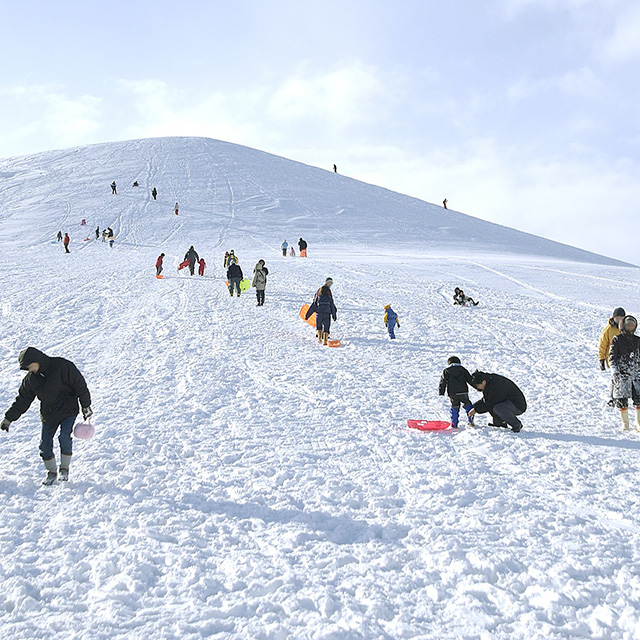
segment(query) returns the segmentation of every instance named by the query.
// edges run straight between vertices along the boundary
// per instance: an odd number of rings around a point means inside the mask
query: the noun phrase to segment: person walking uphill
[[[475,371],[471,377],[471,385],[483,394],[483,399],[476,402],[468,413],[469,418],[473,419],[476,413],[490,413],[494,422],[493,426],[511,426],[514,432],[519,432],[522,428],[522,424],[517,417],[526,411],[527,407],[525,396],[516,384],[509,379],[501,375]]]
[[[185,254],[184,259],[185,262],[188,262],[189,269],[190,271],[190,275],[193,276],[195,272],[195,265],[200,259],[192,244],[189,249]]]
[[[460,406],[462,405],[467,413],[469,424],[473,426],[473,417],[468,417],[473,407],[470,401],[468,393],[468,385],[472,383],[472,377],[468,370],[462,365],[460,359],[454,355],[447,359],[447,366],[443,371],[439,385],[439,395],[443,396],[447,394],[450,400],[451,406],[450,412],[452,427],[457,428],[459,420]]]
[[[316,325],[318,340],[325,345],[327,345],[330,332],[331,320],[337,321],[337,309],[334,303],[332,295],[329,286],[325,284],[320,291],[320,295],[316,297],[306,314],[306,320],[314,313],[316,313]]]
[[[237,262],[234,262],[229,264],[227,271],[227,276],[229,291],[232,298],[234,289],[237,291],[237,295],[239,298],[241,294],[240,283],[244,276],[242,270],[240,266]]]
[[[624,430],[629,430],[628,398],[632,398],[636,420],[636,430],[640,431],[640,337],[635,334],[638,324],[635,316],[625,315],[620,325],[620,333],[612,339],[610,350],[609,361],[612,373],[612,396],[620,412]]]
[[[618,307],[613,312],[611,317],[602,331],[600,337],[598,347],[598,357],[601,370],[605,371],[609,364],[609,356],[611,344],[614,338],[620,334],[620,324],[626,314],[624,308]]]
[[[115,181],[113,181],[110,186],[111,186],[112,191],[112,195],[117,195],[117,186]]]
[[[386,304],[384,308],[385,312],[384,317],[384,323],[388,330],[389,335],[391,339],[395,339],[395,331],[396,325],[399,329],[399,320],[398,316],[392,308],[390,304]]]
[[[198,272],[199,276],[204,276],[206,265],[204,258],[200,258],[198,262],[199,266]]]
[[[259,260],[254,269],[254,275],[252,285],[256,290],[257,306],[264,306],[265,292],[267,281],[267,277],[269,272],[265,265],[265,260]]]
[[[62,482],[67,480],[72,453],[72,441],[71,434],[78,412],[79,400],[84,420],[89,419],[93,413],[91,407],[91,397],[85,379],[74,364],[68,360],[57,357],[49,357],[34,347],[29,347],[20,352],[18,360],[21,370],[27,371],[14,402],[5,415],[0,426],[7,433],[11,424],[19,419],[29,408],[36,397],[40,400],[42,427],[40,445],[40,454],[48,474],[42,484],[50,485],[59,477],[53,447],[54,437],[59,428],[59,440],[61,455],[59,478]]]
[[[70,253],[69,249],[70,239],[68,233],[65,233],[63,243],[65,250],[66,253]]]

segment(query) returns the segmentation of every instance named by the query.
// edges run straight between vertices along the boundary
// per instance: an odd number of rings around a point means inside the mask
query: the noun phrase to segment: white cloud
[[[507,90],[506,94],[509,99],[516,100],[525,99],[544,92],[561,92],[565,94],[575,96],[592,97],[602,91],[602,82],[589,67],[584,67],[578,70],[568,72],[562,75],[533,80],[527,77],[522,78]]]
[[[640,6],[636,5],[633,9],[626,13],[617,20],[613,34],[605,45],[604,50],[607,57],[616,61],[625,61],[640,57]]]

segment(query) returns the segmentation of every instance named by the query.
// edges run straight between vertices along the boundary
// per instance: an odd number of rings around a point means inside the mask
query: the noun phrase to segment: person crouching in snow
[[[314,313],[316,313],[316,327],[318,340],[325,345],[327,345],[330,332],[331,320],[337,321],[337,309],[334,303],[332,295],[329,286],[325,285],[320,289],[320,294],[313,302],[306,314],[306,320]]]
[[[517,385],[511,380],[501,375],[475,371],[471,377],[471,385],[484,394],[482,399],[476,402],[468,413],[469,418],[473,420],[476,413],[490,413],[493,419],[493,426],[505,427],[509,424],[514,432],[519,432],[522,428],[522,422],[517,418],[527,410],[527,403],[524,395]]]
[[[267,277],[269,272],[265,265],[265,260],[259,260],[254,269],[254,275],[252,285],[256,290],[257,306],[264,306],[265,292],[267,281]]]
[[[72,453],[72,441],[71,434],[78,412],[78,400],[82,409],[83,416],[86,421],[92,414],[90,393],[84,378],[75,365],[66,359],[48,356],[33,347],[28,347],[19,353],[20,369],[28,372],[24,378],[15,401],[6,413],[0,428],[8,433],[11,422],[17,421],[29,408],[36,397],[41,401],[41,414],[42,426],[40,448],[40,453],[48,473],[42,484],[51,485],[58,477],[55,455],[53,451],[53,441],[58,428],[61,454],[59,478],[62,482],[68,480],[69,469]]]
[[[621,333],[614,337],[611,343],[609,358],[610,367],[613,374],[612,379],[612,396],[620,412],[624,430],[629,430],[628,398],[632,398],[636,420],[636,430],[640,430],[640,337],[635,334],[638,324],[635,316],[625,315],[620,325]]]
[[[163,260],[166,254],[162,253],[161,253],[156,262],[156,274],[157,276],[161,275],[161,274],[163,270]]]
[[[384,317],[384,322],[388,330],[389,335],[391,339],[395,339],[395,327],[400,327],[398,317],[389,304],[384,307],[385,312]]]
[[[460,359],[455,356],[451,356],[447,361],[448,366],[443,371],[439,385],[439,395],[443,396],[447,394],[451,403],[450,413],[452,426],[457,429],[459,418],[460,406],[463,405],[468,417],[468,421],[470,425],[474,424],[473,418],[469,414],[473,407],[470,401],[468,391],[468,386],[472,381],[471,373],[462,365]]]
[[[199,266],[198,271],[199,276],[204,276],[205,269],[206,265],[204,258],[200,258],[198,262]]]

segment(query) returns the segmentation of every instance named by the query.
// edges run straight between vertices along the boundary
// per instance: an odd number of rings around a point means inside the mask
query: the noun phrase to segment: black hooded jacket
[[[91,406],[91,397],[85,379],[73,363],[63,358],[50,357],[31,346],[19,353],[20,369],[27,370],[29,365],[35,362],[41,364],[38,373],[27,373],[21,385],[16,399],[4,416],[10,423],[17,420],[29,409],[36,396],[41,402],[41,417],[43,424],[57,426],[66,418],[78,416],[78,399],[83,408]]]
[[[496,374],[486,374],[486,386],[483,392],[483,398],[473,405],[477,413],[492,413],[495,405],[507,401],[511,401],[519,411],[524,412],[527,408],[526,400],[523,393],[515,383],[506,377]]]
[[[184,260],[188,260],[190,265],[193,266],[200,259],[198,254],[193,247],[189,247],[191,248],[185,253]]]
[[[445,395],[445,391],[451,399],[459,399],[460,395],[467,394],[469,390],[467,385],[471,383],[471,375],[467,369],[460,364],[450,364],[443,372],[440,380],[439,389],[439,395]]]

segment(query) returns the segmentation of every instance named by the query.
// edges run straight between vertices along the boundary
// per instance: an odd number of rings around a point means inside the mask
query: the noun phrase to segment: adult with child
[[[79,401],[84,419],[89,419],[93,413],[91,407],[91,396],[84,377],[73,363],[66,359],[48,356],[34,347],[28,347],[20,352],[18,358],[20,369],[27,371],[14,402],[5,414],[0,426],[3,431],[8,432],[11,424],[19,419],[30,407],[36,397],[41,401],[40,413],[42,424],[40,446],[40,454],[48,474],[42,484],[51,485],[58,477],[62,481],[68,480],[69,469],[72,453],[72,431],[78,412]],[[54,436],[58,430],[61,456],[61,463],[58,471],[53,448]]]
[[[459,421],[460,406],[463,406],[468,418],[469,425],[474,425],[473,417],[469,414],[473,410],[473,406],[469,398],[469,392],[468,385],[472,384],[472,377],[468,370],[462,365],[460,359],[456,356],[450,356],[447,361],[447,366],[443,371],[440,379],[439,388],[439,395],[444,397],[445,393],[449,397],[451,405],[450,414],[452,427],[457,428]]]
[[[454,301],[454,305],[467,306],[469,305],[476,306],[480,303],[474,301],[471,297],[467,296],[462,289],[456,287],[454,291],[454,295],[453,297]]]
[[[267,277],[269,272],[265,264],[265,260],[259,260],[254,269],[254,275],[252,285],[256,289],[257,306],[264,306],[265,292],[267,281]]]
[[[609,356],[609,361],[612,374],[612,396],[616,406],[620,411],[621,418],[623,425],[623,430],[629,430],[628,399],[632,397],[636,421],[636,430],[640,431],[640,337],[635,334],[638,324],[636,318],[630,315],[625,315],[620,324],[620,333],[612,339]]]
[[[334,303],[332,294],[329,286],[325,284],[320,290],[306,314],[305,319],[309,319],[313,313],[316,313],[316,322],[317,336],[320,343],[327,345],[330,332],[331,320],[337,321],[337,309]]]
[[[189,249],[185,254],[184,258],[184,262],[180,265],[179,269],[183,268],[183,264],[184,265],[189,267],[190,275],[193,276],[195,272],[195,264],[201,259],[192,244]]]
[[[238,298],[241,294],[240,283],[244,277],[242,270],[240,266],[237,261],[229,264],[227,271],[227,276],[228,286],[231,297],[233,297],[234,291],[236,289]]]
[[[473,419],[476,414],[490,413],[493,420],[493,426],[505,427],[509,424],[514,432],[519,432],[522,428],[522,422],[517,418],[527,410],[527,404],[524,394],[513,381],[501,375],[475,371],[471,377],[471,384],[474,388],[483,393],[483,398],[475,403],[468,413],[469,418]]]
[[[606,325],[601,333],[598,346],[598,357],[601,370],[605,371],[609,364],[609,359],[611,344],[614,338],[620,334],[620,324],[626,314],[625,310],[621,307],[617,307],[613,312]]]

